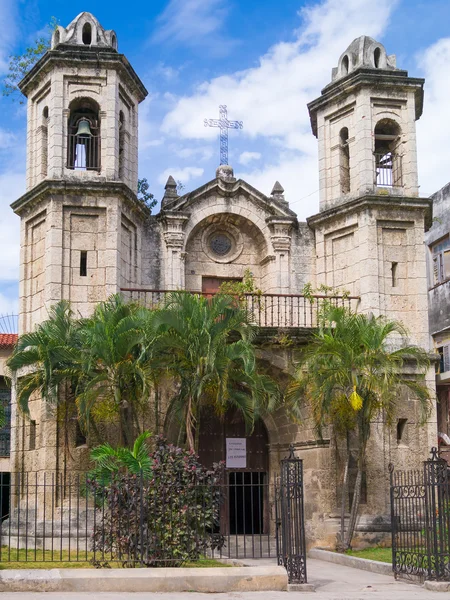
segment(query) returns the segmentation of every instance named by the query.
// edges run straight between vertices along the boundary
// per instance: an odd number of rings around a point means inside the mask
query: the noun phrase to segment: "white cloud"
[[[425,78],[425,98],[423,115],[417,124],[419,179],[421,195],[428,196],[450,181],[450,147],[449,143],[450,135],[450,77],[450,38],[442,38],[427,49],[418,61],[423,70]]]
[[[14,146],[17,139],[15,135],[13,133],[0,128],[0,150],[2,150],[13,147]]]
[[[19,219],[13,212],[9,205],[23,194],[25,190],[25,175],[21,173],[7,172],[0,175],[0,238],[1,242],[0,263],[0,281],[10,281],[18,279],[19,267],[20,236],[19,233]]]
[[[164,185],[170,175],[177,181],[181,181],[182,183],[186,183],[191,180],[202,176],[204,172],[203,168],[188,166],[189,167],[180,168],[176,167],[167,169],[162,173],[158,176],[158,182],[162,185]]]
[[[251,162],[255,160],[259,160],[261,158],[261,154],[260,152],[256,152],[244,151],[239,157],[239,163],[243,165],[247,165]]]
[[[205,116],[216,114],[218,104],[229,104],[230,118],[244,121],[244,129],[238,135],[254,139],[258,138],[265,167],[247,171],[245,175],[255,186],[266,190],[278,178],[285,188],[287,198],[296,210],[299,199],[317,189],[317,142],[311,132],[307,103],[319,95],[321,90],[331,79],[331,68],[337,64],[339,56],[354,39],[363,33],[378,38],[384,31],[397,2],[390,0],[346,0],[328,0],[312,4],[298,12],[303,24],[296,32],[296,41],[288,43],[281,42],[272,47],[260,59],[258,66],[229,75],[224,75],[198,85],[193,94],[179,98],[173,109],[166,114],[161,129],[167,135],[190,139],[214,139],[218,131],[200,126]],[[317,210],[317,196],[312,195],[309,201],[312,211]]]
[[[157,20],[159,27],[153,36],[152,41],[156,43],[166,42],[177,43],[191,47],[206,47],[216,55],[226,53],[235,42],[224,38],[220,31],[230,9],[220,0],[170,0],[169,4]]]

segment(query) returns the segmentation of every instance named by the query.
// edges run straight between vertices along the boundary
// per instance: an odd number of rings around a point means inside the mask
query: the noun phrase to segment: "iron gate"
[[[306,547],[304,517],[303,468],[303,463],[301,459],[295,457],[293,448],[291,444],[289,456],[281,461],[281,472],[276,497],[276,519],[277,527],[276,531],[278,563],[286,568],[289,583],[307,583],[306,560]]]
[[[395,576],[401,575],[414,576],[423,579],[450,581],[450,483],[449,468],[446,461],[440,458],[436,448],[432,448],[430,460],[424,461],[423,470],[395,471],[393,464],[389,465],[390,477],[391,519],[392,527],[392,563]]]

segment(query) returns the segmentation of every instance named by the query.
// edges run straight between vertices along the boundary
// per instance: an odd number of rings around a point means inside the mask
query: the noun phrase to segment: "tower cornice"
[[[383,208],[409,210],[422,210],[425,216],[431,214],[432,204],[431,198],[410,197],[381,195],[366,195],[337,205],[331,208],[310,217],[307,220],[308,225],[313,229],[330,221],[344,214],[347,215],[366,209],[372,210],[376,208]]]
[[[360,88],[365,86],[373,88],[390,88],[394,87],[408,88],[415,87],[415,115],[416,121],[422,115],[423,107],[423,88],[425,80],[421,78],[408,77],[408,72],[403,70],[391,71],[376,69],[360,68],[350,73],[346,76],[331,83],[322,89],[321,96],[307,104],[310,116],[312,131],[317,138],[317,114],[318,110],[329,105],[339,96],[346,95]]]
[[[125,184],[121,182],[105,181],[91,181],[75,182],[63,180],[52,180],[46,179],[27,192],[10,205],[13,211],[20,216],[35,204],[45,199],[51,194],[87,196],[91,195],[97,197],[115,195],[123,199],[133,208],[137,210],[145,217],[149,215],[149,211],[138,199],[135,193]]]
[[[103,68],[109,68],[116,69],[127,81],[130,88],[135,90],[139,102],[143,101],[148,94],[148,92],[141,80],[127,59],[124,55],[111,48],[97,46],[93,47],[87,46],[77,46],[66,44],[59,44],[56,49],[48,50],[20,82],[19,87],[20,91],[27,97],[34,88],[34,84],[36,79],[40,80],[44,74],[45,74],[56,66],[61,66],[66,69],[80,67],[98,69],[100,63]]]

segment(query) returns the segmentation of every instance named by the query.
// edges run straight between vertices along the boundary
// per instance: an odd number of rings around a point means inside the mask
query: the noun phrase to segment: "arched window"
[[[85,98],[74,100],[70,106],[70,112],[68,124],[68,136],[67,167],[76,170],[100,170],[100,128],[99,107],[97,103],[90,99]]]
[[[376,48],[374,52],[374,64],[375,68],[379,68],[380,59],[381,55],[381,51],[380,48]]]
[[[54,47],[58,45],[60,42],[60,32],[57,28],[54,34]]]
[[[349,71],[349,59],[347,55],[345,55],[342,60],[342,71],[343,75],[347,75]]]
[[[112,33],[111,40],[111,45],[116,51],[118,46],[117,43],[117,38],[114,33],[113,35]]]
[[[125,156],[125,119],[123,111],[120,111],[119,114],[119,178],[124,178]]]
[[[402,187],[402,171],[401,156],[398,152],[401,131],[399,125],[393,119],[383,119],[377,123],[374,133],[375,143],[374,149],[375,163],[375,185],[385,187]]]
[[[48,171],[48,124],[49,110],[47,106],[45,106],[42,112],[41,138],[41,175],[44,179],[47,175]]]
[[[350,192],[350,165],[349,142],[349,136],[348,127],[343,127],[340,132],[340,177],[341,193],[346,194]]]
[[[82,32],[82,40],[83,44],[88,45],[92,44],[92,28],[90,23],[86,22],[83,27]]]

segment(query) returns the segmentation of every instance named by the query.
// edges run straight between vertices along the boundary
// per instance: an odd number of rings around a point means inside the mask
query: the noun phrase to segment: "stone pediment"
[[[161,213],[168,211],[172,213],[177,212],[190,213],[205,200],[214,196],[225,199],[229,199],[235,202],[242,196],[249,202],[266,213],[266,218],[278,217],[296,221],[296,213],[289,208],[288,202],[284,200],[283,189],[280,185],[275,185],[271,195],[267,196],[242,179],[217,177],[204,185],[182,196],[177,196],[175,181],[170,177],[166,186],[166,193],[161,204]]]

